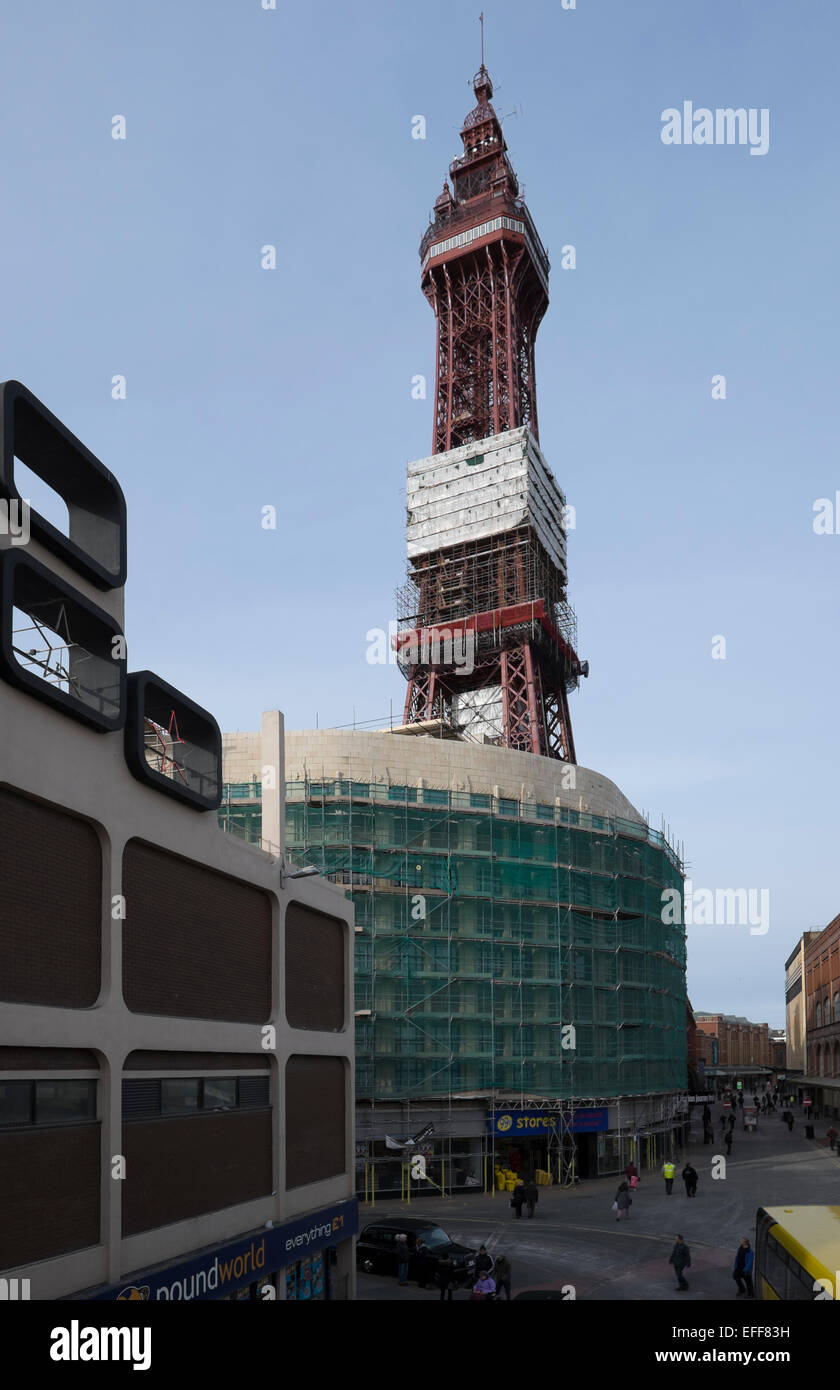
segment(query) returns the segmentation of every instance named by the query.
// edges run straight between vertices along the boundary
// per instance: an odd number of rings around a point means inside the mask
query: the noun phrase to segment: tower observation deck
[[[589,671],[576,654],[576,623],[566,596],[565,500],[539,448],[534,354],[536,333],[548,304],[549,260],[519,190],[500,123],[491,102],[494,87],[483,63],[473,82],[477,103],[462,127],[463,154],[454,160],[420,246],[422,288],[436,316],[437,336],[433,454],[408,466],[408,575],[398,596],[401,629],[395,639],[400,665],[408,681],[404,723],[440,728],[439,732],[576,763],[567,695]]]

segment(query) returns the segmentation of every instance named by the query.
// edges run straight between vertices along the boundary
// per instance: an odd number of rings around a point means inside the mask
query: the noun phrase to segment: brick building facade
[[[696,1012],[695,1016],[698,1032],[698,1051],[708,1065],[744,1067],[775,1067],[775,1058],[770,1039],[770,1029],[767,1023],[751,1023],[746,1017]],[[712,1060],[716,1050],[716,1059]]]
[[[840,914],[821,933],[813,934],[805,949],[804,958],[807,1071],[809,1077],[840,1077]]]

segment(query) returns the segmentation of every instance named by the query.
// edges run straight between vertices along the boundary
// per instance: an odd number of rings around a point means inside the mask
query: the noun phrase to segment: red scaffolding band
[[[427,627],[403,630],[392,637],[392,646],[398,653],[406,647],[416,650],[427,649],[441,641],[456,639],[469,632],[480,633],[496,631],[530,622],[538,622],[552,641],[575,668],[580,668],[577,655],[563,638],[546,613],[545,601],[541,599],[495,609]]]

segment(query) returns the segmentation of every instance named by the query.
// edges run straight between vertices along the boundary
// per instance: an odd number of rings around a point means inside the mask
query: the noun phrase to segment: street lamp
[[[281,889],[285,888],[287,881],[299,879],[319,875],[320,871],[316,866],[307,866],[301,869],[289,872],[286,868],[285,861],[281,864],[280,871],[280,885]]]

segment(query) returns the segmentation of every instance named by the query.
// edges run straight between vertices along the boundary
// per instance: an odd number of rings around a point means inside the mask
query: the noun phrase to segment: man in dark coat
[[[725,1134],[724,1144],[725,1142],[727,1156],[731,1154],[733,1139],[733,1133],[731,1129]]]
[[[418,1236],[414,1253],[415,1267],[418,1287],[422,1289],[426,1288],[430,1275],[429,1253],[428,1248],[422,1238]]]
[[[511,1297],[511,1266],[509,1261],[503,1254],[499,1254],[496,1259],[494,1275],[496,1282],[497,1294],[501,1294],[502,1289],[504,1289],[506,1298],[509,1301]]]
[[[525,1184],[524,1197],[528,1212],[528,1217],[533,1218],[536,1204],[538,1200],[538,1187],[531,1177]]]
[[[489,1273],[493,1271],[494,1264],[493,1260],[487,1251],[485,1245],[481,1245],[475,1264],[475,1277],[476,1281],[485,1273]]]
[[[687,1198],[695,1197],[698,1181],[698,1174],[690,1162],[685,1165],[681,1175],[684,1181]]]
[[[675,1243],[668,1261],[673,1267],[678,1281],[677,1286],[678,1291],[687,1291],[689,1286],[684,1276],[684,1270],[691,1265],[690,1251],[683,1239],[683,1235],[678,1234],[675,1239]]]
[[[515,1210],[515,1214],[517,1219],[521,1218],[522,1208],[524,1200],[525,1186],[520,1180],[517,1184],[511,1197],[511,1204]]]
[[[440,1290],[440,1301],[447,1299],[451,1301],[453,1297],[453,1285],[455,1278],[454,1265],[449,1255],[443,1254],[438,1261],[435,1278]]]

